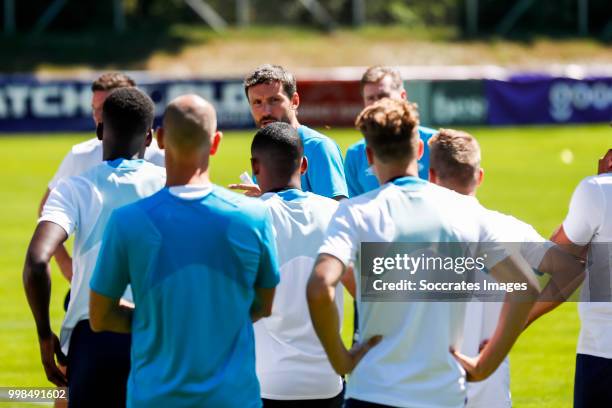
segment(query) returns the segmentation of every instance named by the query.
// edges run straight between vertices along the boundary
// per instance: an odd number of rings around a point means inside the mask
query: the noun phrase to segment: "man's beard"
[[[258,128],[262,128],[273,122],[281,122],[289,124],[291,124],[291,119],[285,114],[278,118],[271,116],[266,116],[261,118],[257,124]],[[263,123],[267,121],[270,121],[264,125]]]

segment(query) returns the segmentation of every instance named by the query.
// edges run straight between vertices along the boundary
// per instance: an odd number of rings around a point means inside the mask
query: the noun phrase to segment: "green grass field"
[[[480,140],[483,152],[483,164],[486,174],[479,196],[485,206],[514,215],[532,224],[543,236],[549,236],[555,227],[563,220],[572,191],[580,179],[595,172],[598,158],[610,145],[612,130],[605,125],[597,126],[506,128],[501,129],[483,128],[468,129]],[[36,222],[36,210],[47,183],[70,146],[91,136],[82,134],[49,136],[30,135],[26,137],[0,136],[0,160],[3,176],[0,195],[0,386],[48,386],[40,361],[34,324],[22,289],[21,276],[25,252]],[[511,355],[512,387],[514,407],[571,407],[575,349],[579,325],[575,304],[566,304],[534,325],[520,338]],[[212,161],[212,179],[223,186],[238,181],[238,175],[249,168],[249,145],[252,132],[227,132],[218,154]],[[54,329],[58,331],[63,317],[62,302],[68,286],[53,264],[53,293],[51,311]],[[343,151],[360,136],[353,130],[328,130],[328,134],[339,143]],[[563,150],[569,150],[574,160],[563,162],[561,158]],[[348,312],[345,322],[347,329],[352,323],[352,316]]]

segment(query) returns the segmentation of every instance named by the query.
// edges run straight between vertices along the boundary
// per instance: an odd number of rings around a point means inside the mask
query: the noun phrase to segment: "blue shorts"
[[[583,354],[577,354],[576,361],[575,379],[574,388],[574,408],[593,408],[612,407],[612,359],[610,359]]]
[[[127,383],[130,367],[131,335],[106,332],[94,333],[89,326],[89,320],[79,321],[73,331],[70,342],[67,371],[69,407],[125,407],[126,403]]]

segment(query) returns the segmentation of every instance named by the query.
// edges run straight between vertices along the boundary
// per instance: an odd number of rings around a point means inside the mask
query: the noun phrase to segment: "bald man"
[[[272,300],[279,277],[270,215],[264,203],[229,191],[212,184],[209,178],[209,160],[216,152],[222,136],[216,128],[216,114],[213,106],[198,96],[189,95],[176,98],[166,109],[158,140],[166,152],[167,183],[165,188],[155,195],[115,211],[106,230],[91,285],[90,319],[93,330],[132,333],[132,368],[128,383],[128,407],[257,407],[261,405],[260,391],[255,371],[254,336],[252,322],[271,313]],[[119,296],[131,284],[136,310],[130,311],[119,306]]]

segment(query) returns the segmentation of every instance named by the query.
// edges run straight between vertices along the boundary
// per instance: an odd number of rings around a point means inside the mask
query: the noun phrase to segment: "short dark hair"
[[[363,91],[366,84],[373,83],[377,83],[383,80],[387,76],[391,78],[392,82],[392,88],[398,90],[403,88],[403,82],[399,71],[393,67],[376,65],[376,66],[369,67],[363,75],[360,82],[360,92],[363,96]]]
[[[297,90],[295,77],[289,72],[279,65],[264,64],[258,67],[244,79],[244,89],[248,100],[248,89],[256,85],[263,84],[268,84],[277,81],[281,83],[284,92],[290,99]]]
[[[103,107],[103,125],[109,127],[120,136],[129,138],[145,135],[152,128],[155,112],[155,107],[151,98],[142,91],[134,87],[129,88],[120,88],[111,92],[104,102]]]
[[[254,136],[251,146],[252,155],[259,154],[265,155],[266,159],[264,165],[272,169],[272,172],[280,177],[290,177],[296,170],[300,168],[303,155],[303,145],[300,137],[296,129],[287,123],[281,122],[274,122],[260,129]]]
[[[410,103],[404,100],[396,100],[388,98],[384,98],[363,109],[356,120],[356,126],[364,136],[367,144],[373,151],[376,157],[384,162],[404,161],[414,159],[416,155],[419,137],[418,129],[419,123],[419,118],[416,104]]]
[[[119,72],[110,72],[103,74],[94,81],[91,88],[92,92],[101,91],[111,91],[115,89],[129,87],[135,87],[136,85],[134,80],[127,75]]]
[[[436,171],[437,176],[441,179],[454,180],[462,186],[467,186],[474,182],[477,173],[480,168],[481,158],[481,152],[480,147],[476,139],[471,135],[466,132],[452,129],[440,129],[436,134],[431,137],[428,143],[430,150],[430,167]]]

